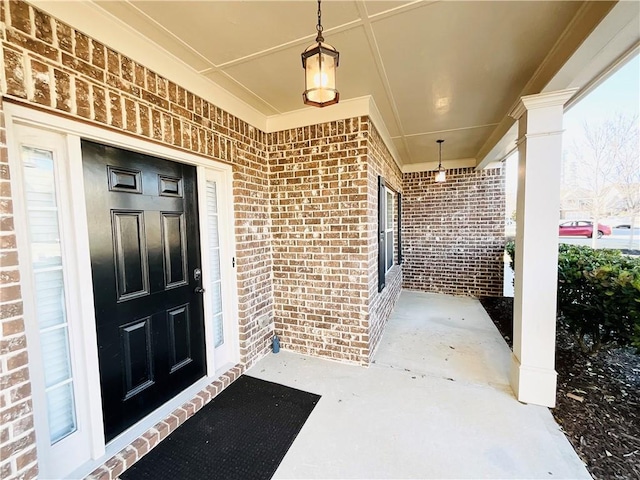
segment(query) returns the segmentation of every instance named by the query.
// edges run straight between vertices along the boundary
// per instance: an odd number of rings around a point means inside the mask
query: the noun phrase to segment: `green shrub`
[[[515,265],[514,267],[515,257],[515,243],[514,241],[510,241],[505,244],[505,249],[509,255],[510,259],[510,266],[513,271],[515,271]]]
[[[561,244],[559,248],[558,269],[558,289],[557,296],[559,320],[565,323],[584,352],[596,353],[600,348],[615,344],[622,346],[632,345],[640,352],[640,259],[622,255],[618,250],[597,250],[584,246],[565,245]],[[511,258],[512,269],[515,250],[515,243],[511,242],[505,247]]]

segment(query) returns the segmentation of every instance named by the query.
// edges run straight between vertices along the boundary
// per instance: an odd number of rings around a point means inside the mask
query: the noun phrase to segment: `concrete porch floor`
[[[324,478],[340,479],[409,478],[591,478],[547,408],[521,404],[515,399],[508,382],[509,349],[478,301],[473,299],[403,291],[389,322],[371,368],[363,368],[299,355],[284,351],[269,355],[248,371],[249,375],[322,395],[321,399],[281,464],[274,478],[287,479]]]

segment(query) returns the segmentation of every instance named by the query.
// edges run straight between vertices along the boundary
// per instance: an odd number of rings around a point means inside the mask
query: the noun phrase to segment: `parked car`
[[[631,227],[631,225],[629,224],[622,224],[614,227],[614,228],[621,229],[630,229]]]
[[[559,225],[559,236],[584,236],[591,238],[593,234],[593,222],[589,221],[568,221]],[[600,238],[604,235],[612,235],[611,227],[598,223],[597,238]]]

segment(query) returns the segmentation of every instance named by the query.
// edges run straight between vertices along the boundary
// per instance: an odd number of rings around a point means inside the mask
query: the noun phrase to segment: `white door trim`
[[[222,275],[227,286],[223,292],[225,327],[229,327],[234,343],[234,353],[229,363],[238,362],[240,358],[237,313],[237,282],[236,271],[232,264],[235,253],[235,223],[233,206],[232,173],[231,165],[99,127],[8,102],[3,105],[5,115],[10,156],[18,150],[12,133],[17,126],[22,125],[65,135],[68,159],[66,170],[68,181],[66,187],[70,202],[66,206],[73,228],[76,251],[74,257],[74,272],[80,291],[77,314],[85,328],[79,329],[85,349],[83,378],[87,387],[87,408],[89,412],[89,441],[91,445],[91,458],[83,465],[78,465],[75,473],[85,475],[132,442],[136,438],[164,418],[172,411],[191,398],[223,372],[228,365],[214,365],[212,329],[205,318],[207,376],[202,379],[118,436],[106,445],[104,440],[98,355],[89,246],[80,139],[86,139],[182,163],[196,166],[197,172],[200,233],[201,239],[201,262],[205,265],[207,247],[206,226],[201,220],[206,217],[206,189],[201,187],[208,175],[214,175],[219,179],[221,187],[219,209],[222,228],[220,230]],[[204,304],[210,302],[205,291]]]

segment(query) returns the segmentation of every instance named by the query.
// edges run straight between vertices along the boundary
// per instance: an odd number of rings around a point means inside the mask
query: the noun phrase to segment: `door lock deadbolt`
[[[202,275],[202,272],[200,268],[196,268],[193,273],[194,279],[195,280],[200,280]]]

